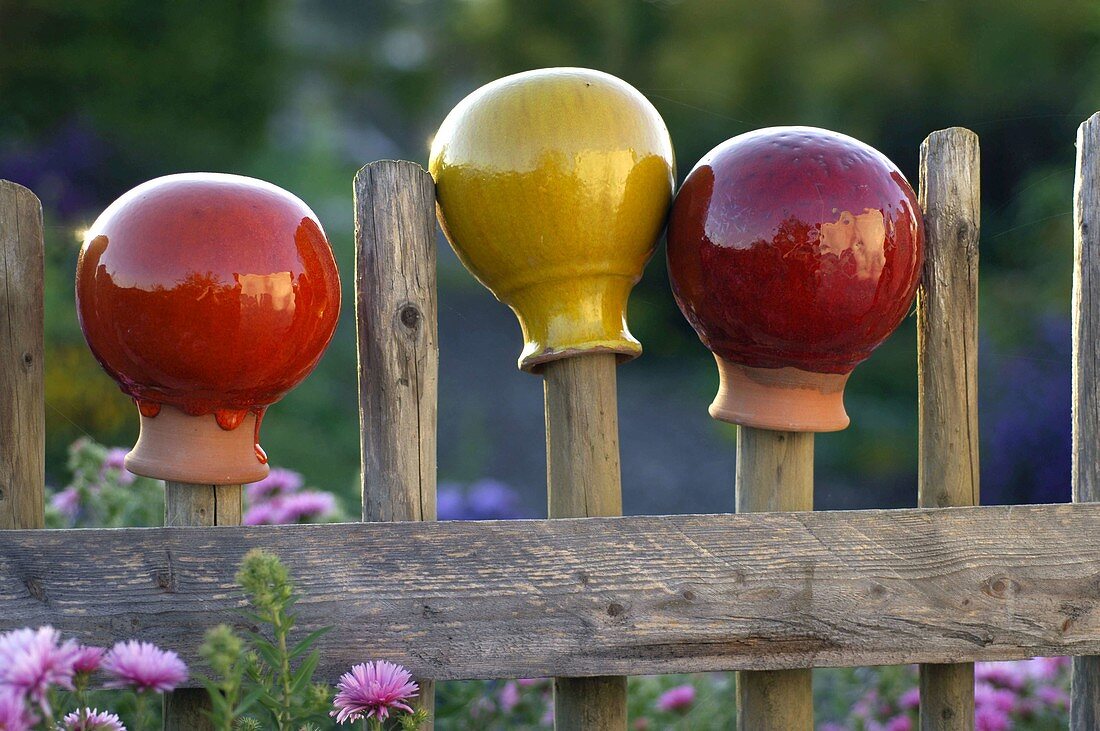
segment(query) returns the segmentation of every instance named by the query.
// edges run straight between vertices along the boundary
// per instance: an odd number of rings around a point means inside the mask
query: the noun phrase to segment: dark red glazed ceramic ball
[[[94,356],[125,392],[137,401],[143,418],[137,454],[161,426],[181,421],[182,416],[205,417],[214,433],[250,430],[243,422],[256,425],[265,408],[281,398],[313,369],[334,333],[340,309],[340,283],[332,251],[317,217],[301,200],[283,189],[256,179],[224,174],[181,174],[154,179],[129,191],[104,211],[87,232],[78,265],[76,288],[79,321]],[[158,477],[183,480],[196,475],[153,474]],[[138,469],[159,469],[139,459]],[[254,465],[253,476],[267,470]],[[251,462],[265,459],[258,450]],[[247,437],[250,455],[254,435]]]
[[[674,294],[684,314],[718,360],[722,379],[721,393],[710,411],[718,418],[752,426],[784,430],[829,431],[847,426],[842,397],[845,378],[902,322],[915,296],[923,255],[923,226],[915,193],[897,167],[877,150],[846,135],[812,127],[780,127],[759,130],[732,138],[713,149],[691,171],[674,201],[668,232],[668,263]]]

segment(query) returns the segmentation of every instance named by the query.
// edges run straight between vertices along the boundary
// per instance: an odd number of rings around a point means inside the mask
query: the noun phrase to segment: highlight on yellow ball
[[[626,302],[653,251],[664,225],[673,194],[674,160],[670,137],[660,114],[638,90],[614,76],[588,69],[556,68],[525,72],[499,79],[471,93],[449,113],[434,139],[428,164],[437,186],[439,222],[461,261],[499,300],[509,305],[518,316],[525,342],[518,366],[530,372],[547,362],[588,352],[612,352],[627,360],[641,354],[641,345],[627,330]]]

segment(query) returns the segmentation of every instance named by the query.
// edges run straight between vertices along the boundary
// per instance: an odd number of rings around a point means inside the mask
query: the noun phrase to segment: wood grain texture
[[[430,175],[413,162],[381,161],[364,166],[355,177],[356,221],[356,322],[358,338],[363,505],[364,521],[434,520],[436,516],[436,424],[438,384],[435,211],[434,185]]]
[[[622,512],[616,376],[617,356],[613,353],[596,352],[552,361],[543,366],[546,428],[548,514],[550,518],[575,518],[617,516]],[[556,677],[554,682],[555,728],[570,731],[625,731],[627,722],[626,703],[627,686],[625,677],[604,676],[591,678]]]
[[[42,211],[38,199],[30,190],[5,180],[0,180],[0,345],[0,454],[0,529],[35,528],[44,526],[44,463],[45,433],[43,360],[44,350],[44,309],[43,300],[44,260]]]
[[[1096,113],[1079,127],[1077,138],[1077,156],[1074,201],[1075,236],[1072,299],[1073,360],[1072,373],[1072,495],[1075,502],[1100,502],[1100,113]],[[1100,728],[1100,656],[1074,657],[1071,698],[1071,728],[1080,731]]]
[[[736,488],[736,512],[745,513],[813,510],[813,494],[814,434],[774,431],[741,426],[737,430]],[[812,669],[793,669],[759,672],[740,672],[736,680],[738,727],[744,731],[810,731],[813,727]]]
[[[51,624],[64,633],[101,645],[134,635],[178,650],[193,663],[203,630],[221,621],[240,626],[243,597],[232,579],[246,550],[258,547],[280,554],[304,596],[298,606],[301,630],[336,625],[322,640],[321,678],[331,681],[363,657],[382,657],[405,664],[420,676],[440,679],[615,675],[990,660],[1100,653],[1100,503],[1054,505],[527,521],[366,523],[294,526],[0,531],[0,629]]]
[[[553,518],[608,517],[622,514],[616,383],[616,355],[612,353],[593,353],[550,362],[543,367],[547,448],[548,515]]]
[[[239,526],[242,519],[242,487],[238,485],[202,485],[172,482],[165,482],[165,527],[186,527]],[[205,712],[210,709],[209,697],[203,688],[185,688],[164,694],[163,717],[165,731],[205,731],[213,728]],[[174,579],[170,571],[160,579],[170,584]],[[199,629],[196,639],[200,644],[203,630]]]
[[[359,391],[362,517],[363,521],[399,521],[436,520],[438,369],[435,192],[432,176],[411,162],[381,161],[365,165],[355,177],[356,265],[355,288]],[[433,714],[423,731],[434,728],[434,684],[429,678],[419,677],[420,692],[416,703]]]
[[[917,299],[919,419],[918,500],[921,507],[953,507],[979,504],[979,470],[977,376],[978,323],[978,253],[980,230],[980,155],[978,137],[966,128],[951,128],[933,133],[921,144],[919,198],[924,214],[926,237],[925,262]],[[921,728],[925,731],[963,731],[974,728],[974,672],[972,664],[952,665],[925,665],[920,668]]]

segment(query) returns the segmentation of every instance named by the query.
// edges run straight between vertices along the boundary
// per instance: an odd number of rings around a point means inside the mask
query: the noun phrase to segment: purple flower
[[[267,525],[296,523],[305,521],[330,518],[336,511],[336,497],[331,493],[320,491],[305,491],[282,495],[278,495],[251,505],[241,521],[246,525]]]
[[[914,710],[919,708],[920,698],[920,692],[918,687],[914,687],[905,691],[899,698],[899,707],[905,710]]]
[[[106,652],[105,648],[98,647],[94,646],[80,645],[73,666],[75,673],[91,673],[95,671],[100,667],[103,657]]]
[[[79,711],[75,711],[65,716],[62,722],[64,731],[126,731],[118,715],[105,711],[85,708]]]
[[[657,708],[661,711],[667,712],[676,711],[684,711],[689,708],[694,703],[696,694],[695,687],[689,684],[685,684],[673,688],[665,692],[657,699],[656,704]]]
[[[127,448],[115,447],[109,449],[102,465],[100,475],[102,477],[107,475],[109,471],[115,471],[115,477],[120,485],[126,486],[131,485],[134,481],[136,476],[125,468],[125,458],[128,453]]]
[[[50,498],[50,505],[70,521],[75,520],[78,515],[81,503],[81,498],[79,490],[75,487],[70,486],[56,493]]]
[[[0,731],[29,731],[38,720],[27,706],[24,696],[15,687],[0,685]]]
[[[511,519],[520,515],[518,494],[504,483],[490,479],[483,479],[471,484],[467,492],[467,502],[470,515],[474,520],[503,519]]]
[[[987,682],[995,686],[1017,690],[1022,689],[1026,683],[1025,670],[1023,663],[1017,662],[982,662],[975,665],[975,679],[980,682]]]
[[[1006,714],[1010,714],[1015,710],[1017,699],[1016,693],[1008,689],[997,688],[985,682],[975,682],[975,706],[993,708]]]
[[[154,690],[158,692],[171,691],[187,679],[188,675],[186,666],[175,652],[162,650],[151,643],[131,641],[116,643],[103,659],[102,670],[113,678],[105,686],[109,688],[133,688],[137,690]]]
[[[1023,662],[1026,675],[1033,680],[1050,680],[1056,677],[1064,669],[1068,668],[1071,664],[1071,658],[1063,656],[1061,657],[1039,658],[1033,658]]]
[[[437,493],[437,515],[439,520],[459,520],[464,518],[464,498],[458,488],[452,484],[446,483],[439,486]]]
[[[336,717],[339,724],[364,718],[376,717],[380,720],[386,720],[392,710],[413,711],[406,701],[417,696],[419,688],[412,680],[411,673],[401,666],[385,661],[375,661],[353,666],[352,671],[342,675],[337,686],[337,692],[333,703],[336,710],[330,711],[330,716]]]
[[[282,498],[281,511],[281,523],[295,523],[309,520],[324,519],[336,513],[336,498],[332,493],[320,491],[307,491],[290,495]]]
[[[1040,686],[1036,692],[1037,697],[1045,704],[1059,708],[1066,708],[1069,704],[1069,696],[1064,690],[1055,686]]]
[[[509,713],[520,701],[520,695],[518,685],[514,682],[508,682],[503,687],[499,695],[499,703],[502,710]]]
[[[886,731],[912,731],[913,727],[912,719],[907,715],[899,715],[890,719],[886,725]]]
[[[71,639],[61,643],[60,633],[51,627],[46,626],[35,630],[29,628],[14,630],[0,636],[0,686],[9,686],[42,706],[49,713],[46,703],[48,689],[54,685],[71,690],[75,662],[78,652],[77,643]]]
[[[304,483],[303,476],[297,472],[283,468],[274,467],[264,479],[248,485],[246,489],[247,498],[251,501],[257,501],[267,497],[295,493],[303,487]]]
[[[1008,731],[1011,727],[1012,723],[1008,714],[996,708],[987,706],[976,708],[975,715],[975,731]]]

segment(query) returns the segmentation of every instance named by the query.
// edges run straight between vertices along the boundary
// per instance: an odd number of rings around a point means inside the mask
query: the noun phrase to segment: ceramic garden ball
[[[628,330],[625,317],[628,296],[651,255],[665,222],[674,186],[673,155],[669,134],[659,114],[642,94],[618,78],[588,69],[556,68],[521,73],[492,82],[469,95],[449,113],[434,139],[429,168],[436,182],[440,222],[457,255],[471,272],[518,316],[525,343],[518,365],[531,372],[548,361],[589,352],[613,352],[625,360],[640,355],[641,346]]]
[[[311,372],[334,333],[340,307],[340,283],[332,251],[316,215],[299,199],[278,187],[251,178],[217,174],[181,174],[154,179],[131,190],[109,206],[88,230],[79,258],[76,286],[78,316],[87,342],[100,364],[137,403],[141,421],[139,441],[126,458],[126,467],[135,473],[172,481],[205,484],[235,484],[260,480],[268,473],[267,460],[258,442],[260,423],[265,410]]]
[[[689,174],[675,200],[668,231],[668,265],[676,300],[705,345],[715,354],[720,374],[720,390],[709,411],[717,419],[753,427],[785,431],[835,431],[850,423],[843,404],[843,389],[851,371],[899,325],[913,302],[923,258],[923,223],[915,194],[896,166],[875,149],[845,135],[810,127],[779,127],[755,131],[732,138],[710,151]]]

